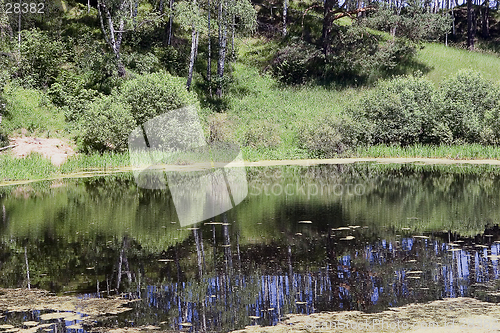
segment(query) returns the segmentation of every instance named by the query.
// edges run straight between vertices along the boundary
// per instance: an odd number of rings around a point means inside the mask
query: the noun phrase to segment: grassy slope
[[[307,153],[298,148],[297,135],[303,122],[321,122],[323,117],[328,114],[337,114],[349,103],[356,99],[366,88],[336,90],[313,86],[299,88],[279,85],[274,79],[266,75],[259,75],[257,68],[262,68],[264,62],[269,60],[270,56],[277,47],[275,43],[261,39],[250,38],[242,40],[239,46],[239,59],[234,68],[237,88],[230,93],[231,104],[227,114],[238,124],[236,131],[240,143],[245,144],[245,131],[261,124],[259,120],[266,120],[279,125],[281,142],[276,148],[260,148],[244,147],[245,158],[249,160],[311,157]],[[425,75],[437,85],[461,69],[473,69],[480,72],[487,78],[495,81],[500,75],[500,58],[494,55],[482,53],[472,53],[466,50],[458,49],[435,43],[426,43],[424,48],[418,52],[417,62],[427,68]],[[355,156],[378,157],[438,157],[466,159],[471,158],[500,158],[500,148],[470,145],[446,147],[418,146],[406,148],[378,146],[358,149],[354,154]]]
[[[228,94],[229,105],[226,111],[235,125],[233,129],[239,142],[244,144],[249,131],[260,132],[265,136],[270,134],[261,129],[264,122],[275,125],[275,142],[271,142],[271,147],[244,147],[243,152],[247,160],[302,158],[310,157],[307,152],[298,148],[297,135],[305,121],[315,124],[321,121],[326,115],[340,112],[349,103],[356,99],[366,88],[334,90],[316,86],[296,87],[281,86],[274,79],[267,75],[259,75],[259,68],[272,57],[277,46],[274,42],[262,39],[250,38],[239,41],[239,60],[234,66],[235,87]],[[494,80],[500,76],[500,58],[489,54],[474,53],[437,44],[428,44],[419,52],[417,60],[430,69],[425,75],[437,84],[450,75],[463,68],[470,68],[480,71],[484,76]],[[40,164],[39,157],[16,162],[3,153],[0,157],[0,181],[4,179],[14,179],[43,178],[90,168],[100,168],[125,166],[128,162],[126,155],[84,156],[71,160],[60,168],[37,168]],[[358,149],[354,156],[389,157],[425,157],[468,158],[500,158],[500,149],[475,145],[447,147],[434,147],[416,146],[407,148],[378,146]],[[55,131],[53,117],[48,127],[38,129]]]
[[[500,78],[500,59],[497,55],[474,52],[470,52],[466,50],[448,47],[442,44],[426,43],[424,48],[420,50],[417,56],[417,60],[428,67],[430,70],[426,75],[429,79],[438,84],[444,79],[455,73],[461,69],[472,69],[481,72],[484,77],[496,81]]]

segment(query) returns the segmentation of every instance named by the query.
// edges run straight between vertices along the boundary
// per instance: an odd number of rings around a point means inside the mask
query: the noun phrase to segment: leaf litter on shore
[[[56,296],[44,290],[36,289],[14,289],[0,288],[0,312],[23,312],[36,311],[47,312],[40,315],[41,321],[49,321],[57,319],[62,319],[73,322],[77,325],[76,321],[91,320],[101,316],[114,315],[131,310],[131,308],[124,306],[136,300],[126,299],[118,296],[105,298],[87,298],[83,299],[75,296]],[[32,321],[21,323],[21,326],[30,328],[21,330],[11,325],[4,325],[1,329],[15,329],[20,332],[37,331],[43,328],[51,325],[44,322],[44,324]]]

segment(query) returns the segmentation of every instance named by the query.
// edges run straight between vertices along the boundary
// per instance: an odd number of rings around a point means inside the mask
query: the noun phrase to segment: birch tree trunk
[[[222,90],[224,71],[225,61],[227,50],[227,23],[226,21],[223,0],[219,0],[219,8],[218,12],[219,24],[219,54],[217,70],[218,82],[217,91],[216,93],[218,98],[222,97]]]
[[[189,67],[188,73],[188,77],[186,87],[189,90],[191,86],[194,68],[194,66],[196,55],[196,50],[197,42],[196,44],[197,34],[198,34],[194,25],[193,24],[192,30],[191,49]]]
[[[288,4],[288,0],[284,0],[283,9],[283,28],[282,32],[283,36],[286,36],[287,34],[287,16]]]
[[[121,60],[120,54],[121,42],[122,42],[124,25],[125,23],[123,17],[120,17],[119,22],[118,31],[115,31],[113,19],[109,9],[104,2],[100,0],[97,5],[100,22],[102,31],[105,39],[108,44],[111,48],[115,56],[117,63],[118,76],[123,78],[126,74],[125,68]],[[107,21],[108,31],[106,31],[104,24],[102,12],[104,12]],[[125,4],[124,0],[120,5],[120,13],[123,9]]]
[[[209,96],[212,97],[211,76],[211,11],[210,4],[211,6],[210,0],[208,0],[208,46],[207,73],[207,77],[209,92]]]
[[[174,15],[170,14],[169,19],[169,23],[168,38],[167,45],[171,45],[172,39],[172,34],[173,20],[173,16]],[[170,0],[170,6],[169,4],[170,12],[171,14],[172,12],[174,2],[174,0]]]

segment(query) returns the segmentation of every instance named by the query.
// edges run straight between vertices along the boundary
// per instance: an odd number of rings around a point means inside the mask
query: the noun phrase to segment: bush
[[[312,153],[314,157],[321,158],[330,158],[342,153],[351,148],[357,145],[360,129],[351,119],[345,116],[341,117],[326,116],[319,120],[309,121],[299,126],[298,137],[300,143],[300,147],[307,150]]]
[[[445,81],[442,87],[440,113],[447,125],[451,130],[454,140],[472,143],[482,142],[486,137],[490,137],[487,141],[491,140],[492,133],[496,133],[495,116],[498,105],[498,99],[500,95],[498,87],[489,81],[483,78],[480,73],[469,70],[462,70],[452,77]],[[482,133],[487,122],[490,126],[489,133]]]
[[[228,115],[225,113],[217,113],[209,116],[207,120],[208,124],[209,133],[209,137],[208,141],[211,143],[224,142],[233,142],[234,138],[234,130],[233,132],[234,125],[232,121],[228,119]]]
[[[51,39],[47,34],[36,30],[24,30],[21,40],[21,56],[17,72],[18,76],[22,78],[25,85],[40,88],[46,87],[53,83],[61,70],[61,65],[64,61],[65,55],[63,52],[64,48],[64,44],[60,41]]]
[[[388,32],[395,32],[395,36],[407,38],[415,42],[419,42],[424,40],[433,41],[443,37],[448,32],[449,34],[452,24],[452,18],[448,15],[442,15],[442,13],[432,13],[428,12],[426,7],[422,5],[421,0],[411,0],[401,9],[401,13],[397,14],[395,9],[389,7],[386,3],[374,4],[378,7],[376,11],[372,11],[368,13],[368,17],[363,20],[366,25],[371,28]]]
[[[303,42],[299,42],[285,47],[278,52],[273,63],[272,70],[273,75],[278,78],[282,82],[288,84],[300,84],[304,83],[312,77],[320,73],[321,69],[324,65],[324,58],[321,52],[312,45]]]
[[[96,90],[85,88],[85,79],[81,76],[72,73],[67,71],[63,71],[56,81],[47,91],[47,94],[55,105],[63,109],[67,121],[75,124],[78,123],[81,117],[90,104],[100,95]]]
[[[481,133],[481,139],[482,143],[487,144],[500,145],[500,99],[494,107],[486,112],[484,118],[484,126]]]
[[[281,130],[278,124],[271,122],[267,120],[255,120],[249,124],[247,131],[244,133],[243,142],[244,146],[249,146],[255,148],[274,148],[278,147],[281,143]]]
[[[446,129],[441,122],[440,118],[436,116],[436,92],[432,82],[421,77],[401,76],[389,81],[382,82],[373,90],[367,93],[361,100],[350,112],[357,123],[364,123],[367,129],[361,139],[369,144],[394,144],[407,145],[419,142],[426,143],[431,142],[438,143],[447,141]]]
[[[325,56],[323,51],[311,44],[301,41],[285,47],[278,51],[272,66],[272,74],[282,82],[288,84],[301,84],[311,80],[317,80],[325,82],[336,82],[342,85],[363,83],[369,80],[375,81],[380,77],[386,76],[393,72],[394,68],[411,60],[416,53],[416,44],[406,39],[400,39],[384,41],[382,36],[372,33],[364,27],[359,25],[340,26],[334,24],[330,44],[331,51]]]
[[[79,139],[83,149],[100,151],[109,150],[121,151],[127,149],[128,137],[136,127],[159,115],[191,105],[197,105],[196,96],[185,89],[185,79],[172,76],[166,73],[155,73],[138,76],[126,82],[109,96],[96,99],[88,108],[81,120]],[[169,141],[176,133],[165,133],[156,133]],[[187,131],[186,127],[178,131]],[[176,118],[171,120],[175,122]]]
[[[86,113],[82,118],[82,132],[79,138],[80,144],[85,151],[96,150],[100,152],[107,150],[122,151],[127,149],[128,137],[136,125],[131,112],[131,106],[120,100],[118,94],[114,94],[96,100],[90,106]]]
[[[170,74],[160,72],[158,73],[148,74],[137,77],[124,83],[121,88],[119,93],[121,99],[130,106],[131,113],[135,122],[139,125],[154,117],[169,111],[181,108],[187,106],[197,104],[197,99],[195,94],[186,90],[185,85],[185,79],[172,76]]]
[[[160,61],[155,54],[148,52],[144,54],[135,52],[133,53],[123,55],[122,59],[124,63],[127,68],[132,70],[137,73],[142,74],[152,73],[158,71],[160,68]]]

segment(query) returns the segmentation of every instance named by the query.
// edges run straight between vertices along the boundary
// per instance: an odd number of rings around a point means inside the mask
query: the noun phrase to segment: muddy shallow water
[[[446,298],[471,297],[477,301],[460,303],[468,305],[487,303],[484,307],[496,312],[500,270],[500,230],[496,225],[500,219],[500,170],[495,166],[454,166],[342,164],[338,165],[247,167],[248,194],[242,202],[221,215],[182,227],[170,188],[153,190],[140,188],[131,173],[88,178],[38,182],[0,187],[0,288],[0,306],[0,331],[21,329],[76,332],[126,329],[227,332],[248,326],[277,325],[275,329],[291,329],[295,315],[336,316],[325,312],[337,311],[342,316],[373,316],[412,303],[426,303]],[[205,204],[198,198],[192,208],[193,214]]]

